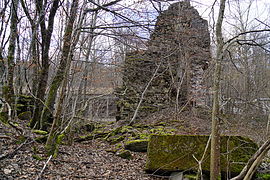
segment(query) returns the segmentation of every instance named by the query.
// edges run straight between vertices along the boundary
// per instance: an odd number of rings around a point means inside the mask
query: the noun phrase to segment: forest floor
[[[44,145],[33,141],[33,135],[28,131],[28,139],[24,139],[14,136],[15,133],[13,129],[0,123],[0,180],[25,179],[72,179],[109,180],[157,180],[168,179],[168,177],[163,177],[145,173],[144,169],[146,161],[147,153],[132,152],[132,159],[128,160],[117,156],[116,154],[110,151],[111,145],[102,139],[96,139],[80,142],[75,142],[72,146],[64,145],[60,146],[57,158],[51,158],[48,162],[48,158],[45,155]],[[206,114],[200,113],[200,118],[198,118],[198,112],[187,112],[178,117],[177,121],[166,117],[163,112],[163,116],[156,114],[151,117],[156,120],[162,119],[173,127],[178,129],[176,134],[210,134],[210,121]],[[237,120],[228,121],[224,119],[222,128],[224,134],[248,136],[258,143],[263,141],[267,122],[259,121],[249,121],[244,122]],[[144,124],[157,123],[150,119],[145,119]],[[27,129],[25,122],[19,122],[20,125]],[[46,168],[43,167],[46,163]]]

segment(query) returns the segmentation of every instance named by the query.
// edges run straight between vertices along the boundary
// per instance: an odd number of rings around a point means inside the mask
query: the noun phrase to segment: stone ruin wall
[[[205,103],[205,96],[204,73],[208,66],[210,59],[210,38],[207,21],[201,18],[197,10],[186,1],[172,4],[170,7],[159,15],[153,32],[148,43],[148,49],[144,51],[138,51],[127,54],[124,64],[123,81],[123,86],[115,91],[119,99],[117,100],[118,114],[117,119],[125,120],[129,121],[132,117],[139,101],[142,93],[156,70],[157,74],[151,83],[145,94],[144,99],[139,109],[137,120],[146,117],[157,111],[175,106],[176,102],[181,106],[188,103],[193,106],[203,106]]]

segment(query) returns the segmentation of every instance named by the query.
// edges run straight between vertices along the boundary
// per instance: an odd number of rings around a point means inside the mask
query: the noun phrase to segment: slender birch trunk
[[[212,120],[211,144],[211,150],[210,171],[210,179],[212,180],[216,180],[221,178],[220,169],[220,121],[218,115],[219,117],[219,96],[220,92],[221,70],[221,64],[223,57],[223,49],[224,43],[222,35],[222,25],[224,17],[225,5],[225,1],[227,0],[220,0],[220,6],[217,23],[216,26],[216,43],[217,41],[216,62],[214,76],[213,98]]]

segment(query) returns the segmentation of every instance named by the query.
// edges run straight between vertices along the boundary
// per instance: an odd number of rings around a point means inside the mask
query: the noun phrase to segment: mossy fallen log
[[[154,135],[150,137],[148,148],[148,156],[146,164],[146,171],[151,172],[160,173],[177,171],[192,170],[197,170],[198,166],[196,159],[199,160],[202,158],[209,136],[199,135]],[[240,172],[249,159],[256,151],[259,147],[252,140],[239,136],[221,136],[221,171],[231,173],[232,175],[237,174]],[[203,171],[209,171],[210,167],[210,149],[209,146],[202,164]]]

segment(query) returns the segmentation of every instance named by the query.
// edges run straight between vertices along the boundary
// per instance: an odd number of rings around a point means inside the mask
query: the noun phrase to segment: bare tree
[[[15,57],[15,52],[17,36],[18,36],[17,31],[17,25],[19,20],[17,15],[18,5],[18,0],[14,0],[11,4],[11,8],[10,31],[9,43],[7,61],[7,86],[2,87],[4,88],[3,93],[5,98],[8,103],[12,106],[15,104],[14,89],[13,85],[14,77]]]
[[[42,114],[42,120],[41,127],[45,125],[48,121],[50,115],[50,111],[48,108],[52,110],[55,103],[56,95],[57,95],[57,91],[66,76],[70,66],[70,62],[72,58],[72,52],[75,49],[71,49],[72,45],[72,36],[74,24],[75,21],[77,16],[79,3],[79,0],[73,0],[72,3],[70,13],[65,30],[63,44],[62,53],[59,67],[50,87],[47,99],[46,100],[46,105],[43,109]],[[59,102],[60,106],[57,110],[59,111],[56,118],[54,118],[54,119],[46,145],[48,151],[52,156],[55,152],[57,143],[57,136],[58,138],[57,129],[59,128],[60,124],[60,115],[62,111],[60,109],[63,102],[63,94],[66,87],[65,86],[65,81],[60,96],[60,100]],[[70,58],[68,57],[71,56]]]
[[[224,17],[225,8],[225,4],[226,0],[221,0],[220,3],[219,12],[216,27],[216,34],[217,48],[215,62],[214,82],[213,93],[213,97],[212,118],[212,122],[211,143],[211,147],[210,174],[211,180],[214,180],[219,179],[220,175],[221,177],[220,170],[220,122],[219,115],[220,111],[219,102],[220,84],[221,72],[221,65],[224,55],[224,50],[223,48],[224,44],[222,32],[222,25]]]
[[[34,127],[38,128],[41,127],[40,116],[41,116],[41,112],[43,108],[43,105],[42,100],[43,102],[45,97],[45,93],[47,86],[48,76],[50,63],[49,62],[49,53],[54,24],[55,17],[57,10],[59,6],[59,0],[54,0],[50,8],[48,18],[48,23],[46,28],[46,24],[45,20],[47,19],[46,15],[47,9],[46,11],[47,5],[47,1],[36,1],[36,7],[38,14],[38,23],[39,23],[42,42],[41,43],[41,63],[40,72],[38,76],[38,80],[37,91],[36,95],[37,99],[34,112],[33,117],[30,123],[30,127]]]

